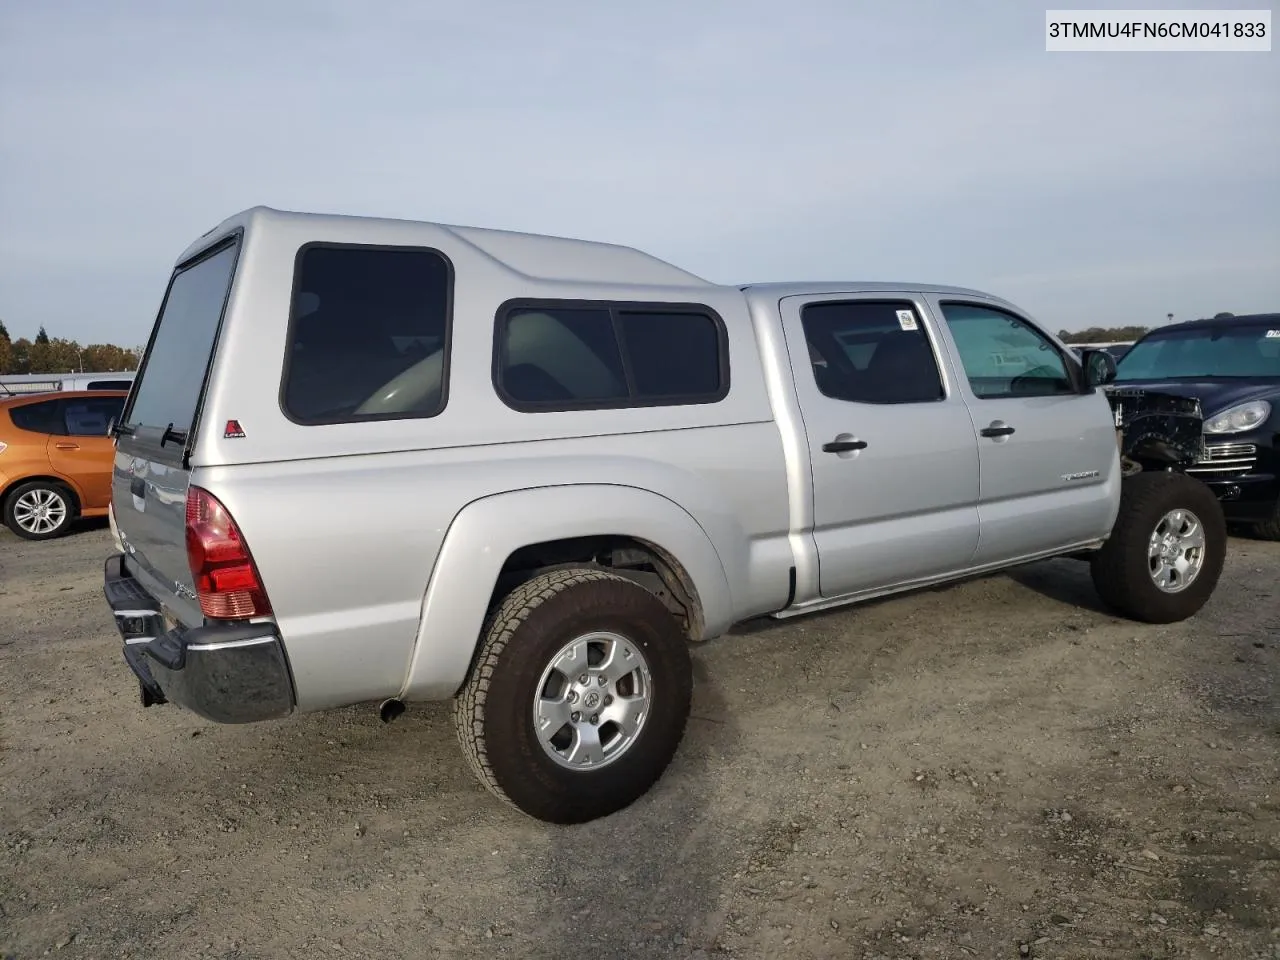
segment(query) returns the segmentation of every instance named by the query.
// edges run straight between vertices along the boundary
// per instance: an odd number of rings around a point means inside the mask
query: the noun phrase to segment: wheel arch
[[[685,609],[685,631],[692,641],[717,635],[733,623],[733,604],[728,577],[714,544],[697,520],[674,501],[646,489],[615,484],[573,484],[501,493],[475,500],[458,513],[448,528],[426,588],[420,620],[399,699],[406,701],[449,698],[461,687],[471,667],[486,616],[497,602],[524,579],[557,566],[598,566],[611,569],[650,589],[674,612]]]
[[[681,622],[684,632],[692,641],[705,637],[705,614],[697,583],[681,561],[661,544],[622,532],[582,536],[566,537],[526,544],[512,551],[503,563],[490,597],[488,611],[496,608],[508,594],[522,583],[542,573],[559,568],[597,568],[610,570],[633,581],[658,597]]]

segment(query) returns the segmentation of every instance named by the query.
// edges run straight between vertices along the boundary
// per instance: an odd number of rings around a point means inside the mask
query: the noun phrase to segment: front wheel
[[[509,594],[488,621],[477,661],[454,706],[458,737],[475,775],[493,793],[535,819],[561,824],[581,823],[619,811],[643,795],[663,775],[682,739],[691,705],[692,669],[687,640],[672,614],[649,591],[611,571],[582,568],[556,570],[534,577]]]
[[[1227,540],[1226,523],[1218,499],[1205,484],[1188,475],[1171,472],[1139,473],[1123,480],[1120,508],[1109,540],[1091,559],[1092,579],[1099,594],[1110,607],[1131,619],[1151,623],[1169,623],[1187,619],[1199,611],[1213,594],[1224,564]]]

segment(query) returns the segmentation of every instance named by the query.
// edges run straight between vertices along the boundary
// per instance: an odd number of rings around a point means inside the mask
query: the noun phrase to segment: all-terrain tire
[[[691,705],[692,667],[687,638],[676,619],[660,601],[641,586],[611,571],[587,568],[556,569],[527,580],[509,594],[488,619],[475,665],[455,701],[455,723],[460,743],[476,777],[497,796],[533,818],[557,824],[581,823],[614,813],[643,796],[666,770],[682,740]],[[543,674],[567,643],[599,631],[621,636],[640,654],[648,670],[650,703],[633,741],[614,759],[590,769],[572,769],[555,761],[539,739],[533,710]]]
[[[1199,611],[1211,596],[1220,577],[1225,558],[1227,539],[1226,523],[1218,499],[1205,484],[1186,474],[1171,472],[1145,472],[1123,479],[1120,508],[1109,540],[1091,559],[1092,580],[1102,600],[1122,615],[1138,621],[1161,624],[1185,620]],[[1149,552],[1156,529],[1172,510],[1187,510],[1199,525],[1203,536],[1203,557],[1197,574],[1175,593],[1159,589],[1153,577]]]
[[[78,502],[71,490],[63,484],[50,480],[35,480],[18,485],[12,489],[4,500],[3,522],[19,538],[37,541],[57,538],[69,532],[78,514]],[[31,511],[42,509],[46,511],[40,518]]]

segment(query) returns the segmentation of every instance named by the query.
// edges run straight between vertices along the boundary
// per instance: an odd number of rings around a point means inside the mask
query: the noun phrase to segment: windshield
[[[1151,334],[1130,349],[1118,364],[1116,381],[1214,378],[1280,378],[1280,327],[1261,325],[1196,327]]]

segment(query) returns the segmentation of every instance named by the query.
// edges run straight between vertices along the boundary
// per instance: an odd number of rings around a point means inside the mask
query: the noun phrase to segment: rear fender
[[[530,489],[493,495],[470,503],[455,517],[446,534],[425,594],[422,613],[400,699],[406,701],[450,699],[466,679],[498,577],[507,558],[517,549],[537,543],[593,535],[625,535],[660,547],[684,567],[700,602],[704,636],[716,636],[731,625],[733,606],[727,576],[714,545],[696,519],[674,502],[650,491],[621,485],[583,484]]]

